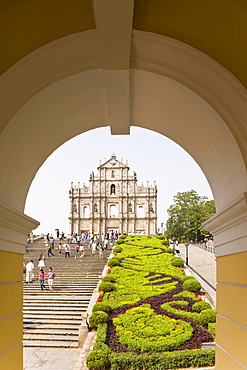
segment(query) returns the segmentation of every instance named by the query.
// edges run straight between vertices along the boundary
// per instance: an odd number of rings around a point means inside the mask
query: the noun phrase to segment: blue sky
[[[167,217],[167,210],[173,202],[173,198],[177,193],[194,189],[200,195],[213,199],[212,193],[208,183],[203,173],[192,157],[179,146],[168,138],[149,130],[135,127],[131,127],[131,135],[123,135],[111,136],[109,127],[93,130],[75,137],[58,148],[46,161],[36,174],[28,193],[25,210],[27,215],[39,221],[41,225],[34,231],[35,234],[48,233],[55,233],[56,227],[68,234],[69,230],[68,216],[69,212],[69,190],[71,182],[88,185],[89,175],[92,170],[96,172],[100,160],[109,159],[114,151],[118,160],[122,158],[125,164],[127,159],[131,173],[137,172],[138,184],[156,181],[158,188],[158,229],[162,221],[165,225]]]

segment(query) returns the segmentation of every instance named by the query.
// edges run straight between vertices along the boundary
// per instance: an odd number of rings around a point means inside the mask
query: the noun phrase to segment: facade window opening
[[[94,206],[94,212],[98,212],[98,208],[96,203]]]
[[[83,213],[83,218],[89,218],[89,207],[88,206],[84,206],[83,208],[82,215]]]
[[[144,210],[143,206],[139,206],[138,209],[138,217],[142,218],[143,216],[144,218]]]
[[[149,206],[149,210],[150,212],[154,212],[153,206],[152,202]]]
[[[113,169],[111,173],[111,178],[115,178],[115,174]]]
[[[112,204],[114,205],[110,205],[109,210],[109,217],[112,218],[116,218],[118,217],[117,206],[118,205]]]
[[[112,184],[110,190],[110,194],[115,194],[115,186],[116,185]]]
[[[132,205],[130,203],[128,206],[128,212],[132,212]]]

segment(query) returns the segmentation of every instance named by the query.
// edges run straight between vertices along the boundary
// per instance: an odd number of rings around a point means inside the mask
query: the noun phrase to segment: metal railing
[[[207,245],[204,243],[201,244],[194,242],[189,243],[195,246],[210,252],[213,253],[215,253],[215,249],[214,246]]]

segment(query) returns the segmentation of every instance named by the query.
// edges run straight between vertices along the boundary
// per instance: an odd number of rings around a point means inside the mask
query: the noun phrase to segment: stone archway
[[[8,71],[3,77],[2,84],[5,94],[1,102],[3,108],[2,113],[3,130],[0,137],[0,170],[2,174],[0,184],[2,238],[1,243],[1,256],[8,266],[12,265],[17,272],[12,277],[7,272],[2,281],[11,281],[13,287],[2,286],[19,299],[18,308],[8,299],[6,303],[3,323],[18,333],[3,346],[3,364],[16,352],[20,359],[21,344],[21,271],[22,257],[27,234],[38,224],[23,214],[26,196],[35,173],[50,154],[67,140],[82,132],[111,124],[113,133],[127,133],[129,122],[120,124],[129,114],[131,124],[156,131],[168,137],[183,147],[202,168],[212,189],[217,207],[217,214],[207,224],[207,228],[215,235],[218,270],[218,337],[217,358],[218,364],[228,361],[234,370],[238,364],[244,364],[240,351],[244,341],[244,314],[242,305],[246,283],[244,273],[236,274],[238,267],[246,257],[246,160],[246,134],[243,121],[247,116],[244,91],[235,78],[209,58],[192,48],[168,38],[141,32],[134,32],[132,44],[131,65],[128,75],[122,69],[105,73],[98,64],[96,36],[93,30],[84,33],[66,37],[50,44],[32,53]],[[236,295],[235,305],[239,305],[237,319],[231,304],[225,305],[227,289]],[[225,335],[230,330],[236,338],[237,348],[230,348]],[[123,96],[129,107],[124,106],[117,119],[119,126],[114,123],[114,118]],[[231,265],[233,260],[235,268],[226,276],[224,268]],[[206,151],[202,149],[201,139],[207,142]],[[123,88],[128,79],[128,94]]]

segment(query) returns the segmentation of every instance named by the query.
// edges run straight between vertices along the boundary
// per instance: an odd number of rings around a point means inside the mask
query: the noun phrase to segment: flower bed
[[[176,257],[166,252],[166,248],[162,243],[161,239],[146,237],[130,237],[126,237],[116,256],[121,265],[110,268],[111,283],[105,282],[106,290],[102,282],[100,289],[103,290],[102,307],[109,307],[108,323],[106,323],[106,314],[100,315],[94,311],[94,323],[97,317],[97,338],[93,351],[87,358],[87,365],[89,369],[99,370],[110,369],[171,369],[199,366],[212,366],[214,362],[214,350],[202,349],[202,343],[213,341],[214,325],[216,313],[208,304],[196,304],[198,300],[195,293],[191,291],[183,290],[184,282],[183,283],[184,273]],[[99,304],[96,312],[100,312]],[[194,284],[195,289],[200,285]],[[112,288],[109,292],[109,283]]]

